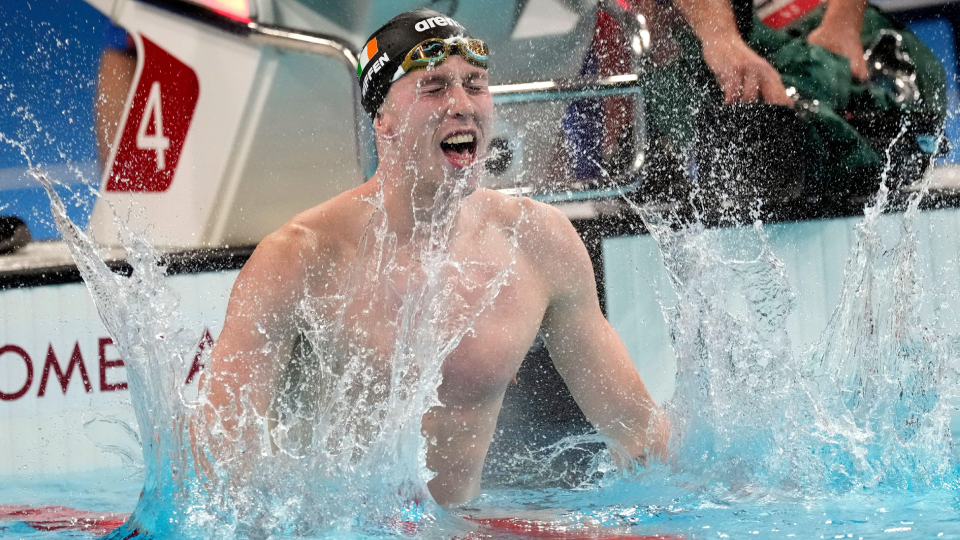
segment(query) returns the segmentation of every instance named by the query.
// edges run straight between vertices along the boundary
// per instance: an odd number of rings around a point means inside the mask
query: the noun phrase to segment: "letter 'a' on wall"
[[[137,72],[119,124],[110,159],[104,173],[106,192],[162,192],[168,190],[172,182],[199,97],[199,80],[193,69],[146,37],[130,34],[137,45]]]

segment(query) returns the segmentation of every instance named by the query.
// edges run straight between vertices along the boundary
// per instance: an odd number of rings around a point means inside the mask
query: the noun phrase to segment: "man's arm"
[[[600,309],[592,266],[586,249],[567,218],[554,209],[547,209],[543,248],[538,264],[546,277],[550,299],[543,323],[543,336],[555,366],[589,421],[604,434],[623,445],[633,458],[661,457],[665,456],[669,433],[669,422],[647,391],[620,338],[604,317]]]
[[[305,260],[312,252],[309,231],[290,224],[262,241],[240,273],[231,294],[223,329],[211,354],[213,360],[199,382],[208,399],[203,412],[208,429],[219,424],[221,432],[193,433],[194,438],[206,439],[218,458],[227,457],[241,445],[256,446],[261,432],[259,419],[265,416],[276,389],[277,378],[289,359],[296,336],[295,311],[303,293],[309,261]]]
[[[726,103],[761,101],[776,104],[791,106],[793,101],[788,96],[776,69],[749,47],[739,34],[729,0],[674,0],[702,44],[704,60],[715,76],[724,93]]]
[[[866,63],[864,59],[864,51],[860,35],[867,4],[867,0],[829,0],[821,24],[807,36],[808,43],[821,46],[850,60],[851,73],[854,78],[863,81],[869,77]]]

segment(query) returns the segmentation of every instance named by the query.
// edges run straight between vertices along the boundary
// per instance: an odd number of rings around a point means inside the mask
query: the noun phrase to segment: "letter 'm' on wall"
[[[75,368],[80,372],[81,378],[86,392],[91,392],[92,387],[79,347],[79,343],[75,341],[75,345],[68,365],[66,370],[62,370],[51,343],[49,346],[39,386],[38,397],[43,397],[46,392],[47,383],[51,369],[53,370],[61,387],[63,394],[66,394],[72,374]]]

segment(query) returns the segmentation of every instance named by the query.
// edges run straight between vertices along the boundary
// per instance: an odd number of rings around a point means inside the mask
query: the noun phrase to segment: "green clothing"
[[[749,45],[777,69],[785,87],[795,87],[801,99],[819,101],[819,110],[801,116],[807,128],[805,153],[809,158],[812,180],[824,186],[838,186],[850,182],[852,178],[876,178],[883,167],[883,144],[868,139],[845,120],[847,113],[866,113],[878,111],[933,117],[941,127],[946,114],[945,73],[933,53],[904,26],[872,6],[866,10],[861,36],[865,47],[872,43],[882,29],[894,29],[902,35],[904,48],[916,65],[916,80],[921,98],[918,102],[903,106],[883,89],[868,83],[860,83],[852,79],[848,59],[824,48],[807,43],[805,37],[819,25],[825,10],[821,7],[782,30],[774,30],[755,19]],[[682,52],[679,58],[670,64],[650,71],[643,77],[649,121],[677,146],[688,149],[695,140],[695,120],[700,108],[723,104],[722,91],[702,58],[700,43],[690,31],[675,36]]]

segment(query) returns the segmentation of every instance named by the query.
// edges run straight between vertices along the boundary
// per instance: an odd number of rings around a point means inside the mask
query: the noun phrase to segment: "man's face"
[[[390,155],[381,158],[398,160],[416,168],[417,177],[434,184],[453,175],[460,177],[484,157],[493,116],[493,103],[489,90],[486,70],[470,64],[458,55],[452,55],[445,62],[431,69],[415,71],[404,76],[392,85],[375,123],[378,132],[389,140]]]

